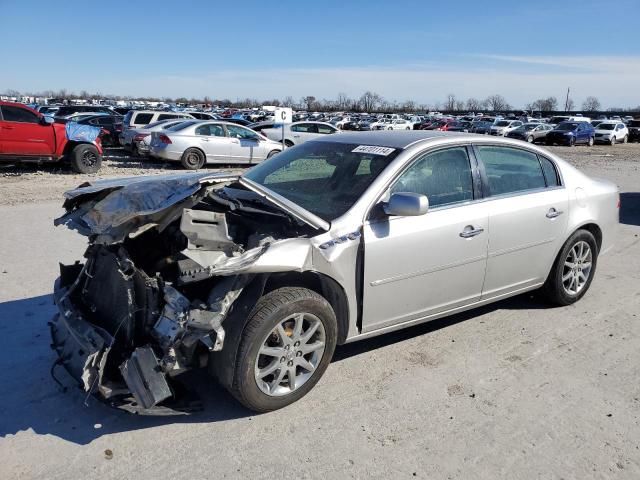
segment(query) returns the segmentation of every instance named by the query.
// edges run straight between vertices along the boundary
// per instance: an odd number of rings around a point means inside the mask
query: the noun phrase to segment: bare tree
[[[467,109],[471,112],[477,112],[481,110],[482,110],[482,102],[479,100],[475,98],[469,98],[466,103]]]
[[[448,94],[443,106],[444,111],[454,111],[456,108],[456,96],[453,94]]]
[[[599,100],[594,96],[588,96],[584,102],[582,106],[583,110],[591,112],[599,111],[601,108],[601,104]]]
[[[526,105],[526,109],[532,111],[556,111],[558,103],[556,97],[551,96],[551,97],[539,99],[531,103]]]
[[[16,90],[12,89],[8,89],[6,90],[5,90],[4,94],[10,97],[16,97],[20,96],[20,92]]]
[[[575,107],[575,103],[573,99],[569,98],[568,98],[566,102],[566,108],[565,106],[566,111],[570,111],[574,110]]]
[[[493,111],[498,111],[509,110],[510,106],[504,97],[498,94],[494,95],[490,95],[485,101],[486,107]]]
[[[344,93],[339,93],[337,99],[335,103],[336,108],[339,110],[346,110],[350,107],[351,102],[350,98]]]
[[[292,107],[295,105],[295,101],[292,96],[287,96],[282,100],[282,104],[283,106],[291,108]]]
[[[316,101],[316,97],[312,96],[306,96],[301,99],[301,104],[305,105],[307,110],[312,110],[314,105]]]
[[[370,91],[366,91],[360,98],[360,106],[364,112],[371,112],[376,109],[376,107],[384,102],[385,103],[381,96],[376,93]]]

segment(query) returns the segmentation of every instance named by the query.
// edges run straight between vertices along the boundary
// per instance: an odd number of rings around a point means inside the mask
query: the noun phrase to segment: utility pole
[[[567,92],[565,104],[565,112],[568,111],[569,101],[570,87],[568,87]]]

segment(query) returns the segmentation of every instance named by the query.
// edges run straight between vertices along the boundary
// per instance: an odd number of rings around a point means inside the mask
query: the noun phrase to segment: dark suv
[[[627,125],[629,132],[629,141],[640,141],[640,119],[633,119],[635,120],[630,120]]]
[[[556,126],[554,129],[549,132],[545,138],[546,145],[552,145],[556,144],[572,146],[578,144],[586,144],[591,147],[594,143],[595,137],[595,128],[588,122],[584,122],[564,121]]]

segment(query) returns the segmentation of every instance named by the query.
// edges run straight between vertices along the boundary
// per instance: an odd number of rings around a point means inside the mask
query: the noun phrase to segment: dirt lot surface
[[[50,378],[49,370],[54,359],[46,323],[53,313],[51,291],[59,263],[80,259],[86,242],[76,233],[52,226],[52,219],[60,213],[60,193],[87,178],[53,169],[3,168],[0,172],[2,234],[0,238],[0,325],[0,479],[253,478],[593,479],[640,479],[640,144],[609,147],[553,148],[587,174],[614,180],[623,192],[619,236],[615,249],[601,260],[590,291],[577,305],[551,309],[530,293],[480,309],[399,332],[339,348],[325,376],[307,397],[286,409],[258,416],[243,409],[202,372],[192,376],[204,401],[205,411],[190,417],[155,418],[130,416],[110,409],[72,388],[65,392]],[[115,157],[115,151],[100,176],[162,173],[162,169]],[[73,383],[60,371],[60,379],[69,387]]]

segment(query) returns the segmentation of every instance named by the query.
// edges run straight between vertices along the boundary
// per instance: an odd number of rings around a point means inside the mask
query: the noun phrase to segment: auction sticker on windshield
[[[396,150],[393,148],[378,146],[371,146],[361,145],[352,150],[352,153],[363,153],[377,155],[387,156]]]

